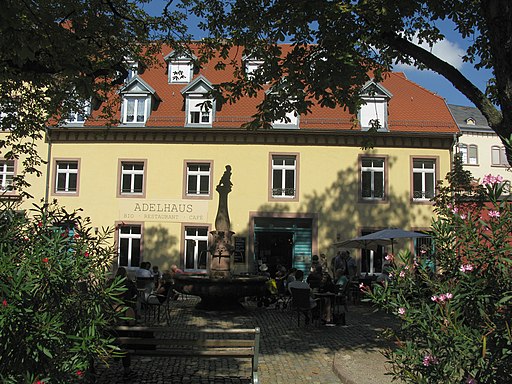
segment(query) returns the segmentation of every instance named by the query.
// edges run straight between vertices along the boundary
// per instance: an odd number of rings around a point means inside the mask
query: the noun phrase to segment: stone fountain
[[[258,276],[240,276],[232,273],[234,247],[232,240],[234,233],[230,229],[230,222],[228,210],[228,194],[232,191],[231,174],[231,165],[226,165],[226,169],[216,188],[219,195],[218,209],[215,221],[215,230],[210,232],[212,241],[209,249],[208,266],[207,274],[195,275],[184,274],[175,276],[175,289],[183,293],[198,296],[202,299],[197,308],[211,310],[241,309],[240,299],[249,296],[261,296],[265,294],[267,277]]]

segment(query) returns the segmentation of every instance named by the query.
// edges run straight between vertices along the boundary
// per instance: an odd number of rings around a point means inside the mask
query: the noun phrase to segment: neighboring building
[[[362,93],[366,102],[357,117],[360,124],[354,126],[353,117],[342,108],[329,109],[315,106],[307,116],[288,112],[289,121],[275,121],[271,130],[252,131],[240,128],[256,111],[256,106],[266,94],[263,90],[256,98],[245,98],[233,105],[220,103],[210,98],[209,91],[227,77],[229,69],[217,72],[210,63],[198,71],[190,58],[167,50],[160,58],[160,64],[139,74],[134,73],[119,92],[122,97],[118,126],[107,126],[93,114],[84,120],[79,112],[65,126],[49,128],[51,151],[48,193],[68,209],[83,208],[95,227],[115,226],[120,264],[135,267],[144,258],[166,270],[174,262],[187,272],[205,271],[210,229],[214,229],[218,198],[215,188],[227,165],[231,165],[233,189],[229,196],[229,210],[236,249],[235,271],[254,271],[258,263],[265,262],[272,272],[278,264],[307,270],[314,254],[325,253],[333,257],[336,242],[391,226],[414,230],[428,230],[433,214],[430,198],[435,194],[435,184],[451,169],[452,149],[458,130],[444,99],[408,80],[403,73],[391,73],[380,83],[369,82]],[[383,250],[376,252],[353,252],[361,273],[381,273]],[[243,55],[241,50],[232,52],[231,58],[246,59],[247,77],[262,64]],[[373,135],[374,147],[365,151],[370,121],[379,118],[381,129]]]
[[[454,105],[450,104],[449,108],[460,130],[461,134],[457,147],[457,151],[461,154],[463,163],[466,170],[470,171],[475,179],[481,179],[486,175],[490,174],[495,175],[501,175],[510,185],[510,180],[512,179],[505,153],[505,147],[495,132],[489,126],[486,119],[478,109],[473,107]]]

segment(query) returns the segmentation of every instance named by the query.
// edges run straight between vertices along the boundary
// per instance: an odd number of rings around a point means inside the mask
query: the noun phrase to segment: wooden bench
[[[250,358],[252,363],[251,378],[253,384],[259,384],[258,371],[260,328],[248,329],[213,329],[185,330],[163,327],[119,326],[112,329],[117,344],[120,349],[133,356],[178,357],[223,358]]]

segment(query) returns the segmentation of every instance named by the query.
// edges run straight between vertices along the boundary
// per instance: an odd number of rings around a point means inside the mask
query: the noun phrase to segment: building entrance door
[[[255,234],[256,243],[256,257],[268,266],[270,275],[274,277],[277,270],[277,266],[280,265],[284,266],[287,270],[292,267],[293,257],[294,232],[273,232],[266,232],[260,232]]]

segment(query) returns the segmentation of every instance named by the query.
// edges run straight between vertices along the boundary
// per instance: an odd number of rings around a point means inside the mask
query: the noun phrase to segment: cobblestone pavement
[[[287,309],[259,308],[252,302],[245,303],[243,310],[225,312],[196,310],[195,305],[198,301],[194,297],[173,302],[171,313],[172,322],[171,326],[176,329],[221,328],[238,327],[242,328],[261,327],[259,370],[261,384],[332,384],[342,382],[333,369],[334,357],[357,351],[378,351],[386,344],[380,337],[382,330],[390,324],[391,319],[383,313],[374,313],[372,308],[367,305],[349,305],[346,317],[348,325],[331,327],[316,325],[304,326],[303,321],[298,327],[296,313]],[[104,366],[99,367],[97,383],[104,384],[133,382],[154,384],[183,383],[201,383],[223,384],[250,383],[250,361],[231,359],[159,358],[133,357],[131,367],[138,371],[137,380],[123,381],[121,361],[114,361],[108,368]]]

